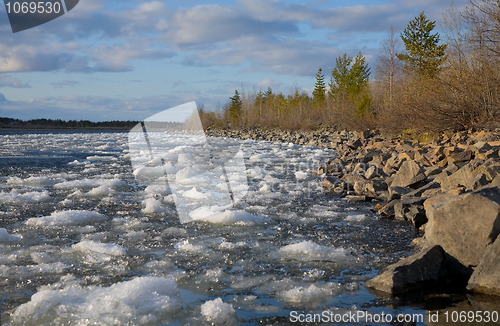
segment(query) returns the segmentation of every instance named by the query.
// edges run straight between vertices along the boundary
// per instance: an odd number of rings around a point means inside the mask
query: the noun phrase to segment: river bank
[[[372,201],[382,218],[403,220],[413,224],[423,236],[415,239],[412,244],[420,251],[416,254],[390,266],[376,278],[367,282],[366,286],[378,292],[396,295],[435,286],[444,283],[454,287],[460,287],[472,292],[498,296],[500,292],[500,242],[497,238],[500,231],[500,164],[499,158],[500,131],[467,131],[443,134],[428,142],[421,143],[396,137],[385,137],[375,131],[351,132],[323,128],[313,132],[299,132],[251,129],[231,130],[208,130],[207,135],[247,139],[277,141],[336,149],[337,156],[319,166],[315,173],[322,178],[322,186],[328,194],[347,198],[351,201]]]

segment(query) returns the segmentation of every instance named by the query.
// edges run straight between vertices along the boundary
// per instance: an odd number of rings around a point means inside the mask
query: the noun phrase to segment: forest
[[[234,95],[221,107],[215,111],[204,110],[203,106],[198,107],[204,127],[229,128],[252,127],[259,128],[312,129],[322,126],[331,126],[350,130],[377,129],[392,133],[409,132],[426,133],[500,127],[500,103],[498,93],[500,85],[500,3],[496,0],[471,0],[467,6],[460,11],[452,2],[448,11],[443,14],[444,22],[441,33],[435,32],[436,22],[429,20],[423,12],[410,21],[404,31],[397,31],[389,25],[387,36],[382,45],[374,67],[369,67],[361,51],[354,57],[346,54],[334,59],[335,65],[331,73],[318,69],[314,90],[311,95],[298,89],[289,94],[275,93],[271,88],[261,91],[235,90]],[[330,74],[329,83],[324,73]]]

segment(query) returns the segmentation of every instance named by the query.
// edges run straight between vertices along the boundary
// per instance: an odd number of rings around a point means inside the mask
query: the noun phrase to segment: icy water
[[[213,158],[204,166],[188,166],[193,154],[180,137],[163,148],[159,165],[170,175],[177,175],[177,185],[169,187],[167,181],[154,175],[154,164],[140,166],[137,154],[149,155],[131,145],[128,132],[30,132],[0,132],[0,301],[2,325],[227,325],[293,325],[291,315],[306,314],[400,313],[425,314],[423,306],[406,306],[393,299],[379,300],[363,286],[365,280],[378,274],[378,270],[412,253],[410,243],[416,234],[408,224],[379,219],[367,204],[353,204],[325,194],[319,186],[322,177],[312,175],[312,170],[335,155],[332,150],[281,143],[244,141],[238,143],[241,171],[224,171],[234,194],[228,203],[222,187],[225,175],[218,175],[223,158]],[[211,146],[217,148],[217,139],[211,139]],[[359,324],[351,319],[344,324]]]

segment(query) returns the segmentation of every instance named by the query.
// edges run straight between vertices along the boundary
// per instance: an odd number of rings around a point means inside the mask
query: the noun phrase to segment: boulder
[[[451,197],[446,200],[438,202],[428,206],[427,213],[428,222],[426,227],[425,236],[430,245],[441,245],[446,252],[460,261],[464,266],[477,266],[488,247],[496,238],[500,231],[500,188],[496,187],[484,187],[477,191],[456,196]]]
[[[400,220],[407,221],[413,224],[417,229],[423,224],[427,223],[427,219],[423,205],[424,199],[416,197],[406,197],[406,198],[395,201],[394,208],[394,215],[395,219]]]
[[[422,169],[415,161],[411,160],[407,160],[403,162],[403,163],[396,174],[393,181],[390,186],[408,187],[418,183],[426,179],[426,177]]]
[[[430,286],[434,286],[438,283],[439,279],[443,277],[446,270],[444,266],[445,260],[445,252],[439,245],[425,248],[421,251],[394,264],[385,269],[381,274],[365,283],[365,286],[372,289],[393,294],[399,294],[408,292]]]
[[[325,189],[326,192],[340,195],[345,191],[344,182],[336,177],[329,176],[324,179],[323,180],[320,186]]]
[[[481,259],[479,264],[474,271],[468,283],[467,289],[475,292],[500,296],[500,240],[498,237],[495,242],[491,245]]]

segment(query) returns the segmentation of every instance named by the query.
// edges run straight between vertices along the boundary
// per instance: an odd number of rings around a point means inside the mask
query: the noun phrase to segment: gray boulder
[[[441,245],[446,252],[460,261],[464,266],[477,266],[490,245],[496,238],[500,231],[500,188],[496,187],[485,187],[477,191],[456,196],[451,197],[443,201],[440,201],[429,206],[426,212],[428,220],[425,232],[425,236],[430,245]]]
[[[395,264],[391,265],[375,278],[366,282],[365,286],[372,289],[393,294],[399,294],[408,292],[437,284],[439,279],[443,277],[446,270],[444,266],[445,258],[445,253],[442,247],[438,246],[433,246],[424,249],[418,253],[404,259]]]
[[[489,248],[483,256],[479,264],[474,271],[468,283],[467,289],[476,292],[492,295],[500,296],[500,239],[497,238],[496,240]]]
[[[413,160],[405,160],[402,164],[398,171],[395,175],[394,179],[391,184],[392,187],[408,187],[418,183],[425,180],[426,178],[425,174],[421,167]]]

